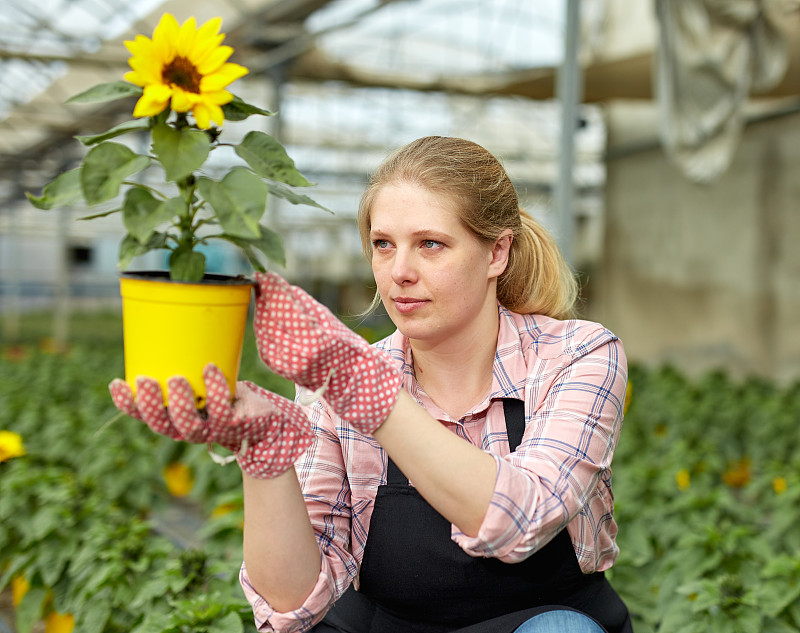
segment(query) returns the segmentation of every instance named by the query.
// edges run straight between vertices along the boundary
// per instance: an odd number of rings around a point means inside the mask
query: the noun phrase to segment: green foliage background
[[[236,580],[241,560],[241,476],[235,465],[220,467],[209,460],[204,447],[188,446],[157,436],[140,423],[117,414],[107,393],[107,382],[123,373],[121,328],[117,314],[85,314],[72,319],[73,346],[64,354],[50,354],[40,340],[50,327],[50,315],[25,317],[22,344],[0,346],[0,428],[21,433],[28,454],[0,464],[0,590],[21,573],[32,585],[16,612],[18,632],[27,633],[48,608],[76,614],[76,631],[92,633],[185,633],[255,631],[251,613]],[[633,395],[613,467],[620,558],[608,575],[631,609],[636,633],[775,632],[800,631],[800,532],[796,525],[800,500],[800,384],[781,387],[761,380],[733,381],[718,372],[693,381],[671,369],[631,368]],[[293,386],[269,373],[259,360],[249,331],[240,375],[290,397]],[[165,465],[177,460],[190,466],[196,482],[188,499],[171,498],[160,472]],[[167,516],[187,518],[188,530],[171,530]],[[370,340],[384,335],[370,331]]]

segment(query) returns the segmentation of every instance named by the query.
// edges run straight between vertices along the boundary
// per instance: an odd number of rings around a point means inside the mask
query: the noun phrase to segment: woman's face
[[[370,238],[373,248],[372,269],[382,301],[391,319],[401,332],[409,338],[433,344],[469,331],[469,326],[486,310],[496,311],[496,279],[505,267],[506,258],[501,255],[499,263],[492,247],[481,242],[460,222],[454,201],[413,184],[397,183],[384,186],[378,192],[372,205]]]

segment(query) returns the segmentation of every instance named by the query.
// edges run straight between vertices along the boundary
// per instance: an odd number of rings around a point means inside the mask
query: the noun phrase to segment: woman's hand
[[[296,460],[310,445],[313,439],[313,431],[306,414],[297,404],[247,381],[237,381],[235,398],[231,405],[230,391],[224,376],[216,366],[209,364],[204,370],[204,380],[207,390],[207,400],[204,417],[196,408],[194,393],[187,380],[179,376],[168,379],[168,407],[164,407],[161,389],[157,381],[143,377],[137,378],[137,396],[135,401],[130,388],[123,380],[115,379],[109,386],[114,404],[123,412],[144,422],[153,430],[168,437],[193,443],[218,444],[236,453],[236,458],[243,471],[257,479],[271,479],[291,468]]]
[[[316,393],[317,397],[322,397],[340,417],[362,433],[369,434],[381,425],[391,411],[397,399],[402,379],[401,372],[386,353],[371,346],[334,316],[328,309],[299,288],[289,284],[278,275],[271,273],[256,273],[257,287],[256,309],[254,322],[257,347],[262,360],[276,373]]]

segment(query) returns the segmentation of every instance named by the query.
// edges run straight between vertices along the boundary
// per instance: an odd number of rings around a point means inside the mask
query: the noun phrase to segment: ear
[[[489,270],[490,278],[495,278],[500,276],[506,268],[508,263],[510,249],[513,238],[513,232],[509,229],[505,229],[496,240],[491,250],[491,257],[489,265]]]

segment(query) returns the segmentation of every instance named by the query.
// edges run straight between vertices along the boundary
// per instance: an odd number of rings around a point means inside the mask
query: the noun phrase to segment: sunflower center
[[[164,82],[181,88],[186,91],[198,94],[200,93],[200,83],[202,76],[193,63],[186,58],[177,56],[162,69],[162,77]]]

